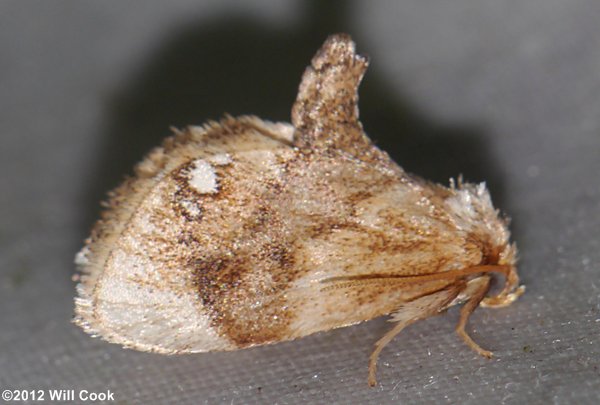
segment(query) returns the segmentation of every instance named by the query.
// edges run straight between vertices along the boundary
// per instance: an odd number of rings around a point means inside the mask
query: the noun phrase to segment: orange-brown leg
[[[369,360],[369,369],[368,384],[372,387],[377,384],[376,375],[377,364],[378,358],[383,348],[398,334],[407,326],[416,321],[416,319],[411,319],[396,324],[393,329],[386,333],[381,339],[376,342],[374,351],[372,353]]]
[[[456,328],[456,331],[469,347],[484,357],[491,358],[493,353],[480,347],[468,334],[465,330],[466,325],[470,316],[484,298],[488,291],[490,286],[490,276],[483,276],[471,282],[477,283],[467,288],[473,288],[469,300],[465,303],[461,309],[459,322]]]
[[[377,385],[376,376],[377,360],[383,348],[397,335],[407,326],[417,321],[437,314],[447,306],[464,288],[464,283],[457,283],[446,288],[418,298],[412,301],[402,303],[401,307],[393,315],[391,321],[396,323],[393,329],[386,333],[381,339],[376,342],[374,350],[370,357],[368,382],[371,387]]]

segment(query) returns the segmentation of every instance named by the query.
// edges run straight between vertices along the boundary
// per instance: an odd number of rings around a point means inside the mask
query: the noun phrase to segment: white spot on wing
[[[202,194],[213,193],[217,193],[217,178],[213,166],[207,160],[199,159],[194,162],[194,167],[189,173],[189,186],[197,192]]]
[[[197,217],[201,215],[201,210],[199,206],[196,202],[187,200],[183,200],[182,202],[181,200],[181,206],[186,210],[187,214],[193,217]]]

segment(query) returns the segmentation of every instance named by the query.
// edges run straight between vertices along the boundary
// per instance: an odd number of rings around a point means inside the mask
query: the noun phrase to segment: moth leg
[[[396,324],[395,327],[388,332],[380,339],[376,342],[374,350],[370,356],[369,361],[369,369],[368,384],[372,387],[377,385],[376,374],[377,364],[378,358],[383,348],[398,334],[407,326],[416,321],[418,319],[411,319]]]
[[[368,382],[371,387],[377,385],[376,376],[377,360],[383,348],[397,335],[407,326],[419,320],[424,319],[437,314],[448,306],[458,295],[465,287],[463,283],[458,283],[435,292],[420,297],[408,302],[403,302],[397,311],[392,316],[391,322],[396,322],[396,325],[379,340],[375,343],[375,348],[370,357],[369,364],[369,373]]]
[[[484,357],[491,358],[493,353],[480,347],[469,335],[465,330],[466,325],[470,316],[484,298],[488,291],[489,290],[491,277],[489,276],[482,276],[470,282],[474,284],[468,286],[467,288],[473,288],[473,291],[469,294],[470,296],[469,300],[461,307],[460,318],[457,326],[456,331],[469,347]]]

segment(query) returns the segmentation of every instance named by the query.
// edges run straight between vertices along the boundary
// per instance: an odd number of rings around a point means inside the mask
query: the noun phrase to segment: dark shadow
[[[85,198],[90,209],[89,216],[84,222],[88,228],[99,214],[99,200],[104,199],[108,190],[115,187],[142,157],[168,135],[170,126],[183,127],[189,124],[200,124],[209,119],[218,119],[226,112],[233,115],[254,114],[266,119],[289,121],[290,110],[295,97],[301,74],[315,52],[330,33],[349,32],[353,37],[360,52],[369,53],[347,16],[353,2],[330,2],[313,0],[307,2],[303,23],[280,29],[262,25],[244,16],[223,16],[209,24],[205,22],[185,28],[166,41],[136,78],[115,97],[110,108],[113,117],[94,166]],[[429,179],[447,184],[449,178],[462,173],[468,181],[488,181],[498,206],[502,207],[502,184],[489,156],[487,146],[474,128],[448,128],[437,124],[415,110],[408,101],[392,91],[378,72],[376,60],[372,60],[361,91],[361,117],[367,131],[379,146],[386,150],[407,170]]]

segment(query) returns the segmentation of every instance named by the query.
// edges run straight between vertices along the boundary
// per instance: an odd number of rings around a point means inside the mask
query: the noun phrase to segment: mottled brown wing
[[[289,124],[264,122],[254,117],[228,118],[219,123],[210,123],[202,127],[191,127],[169,138],[136,167],[135,175],[111,193],[106,209],[76,260],[81,274],[77,290],[75,322],[91,333],[110,341],[140,350],[169,353],[235,349],[231,341],[218,335],[212,325],[214,321],[201,300],[200,281],[195,278],[196,260],[201,260],[198,250],[205,253],[219,243],[219,232],[225,236],[228,222],[210,227],[208,217],[216,218],[224,212],[223,207],[207,212],[219,189],[225,186],[220,177],[236,153],[260,154],[283,148],[289,149],[294,130]],[[201,243],[212,234],[211,243]]]

